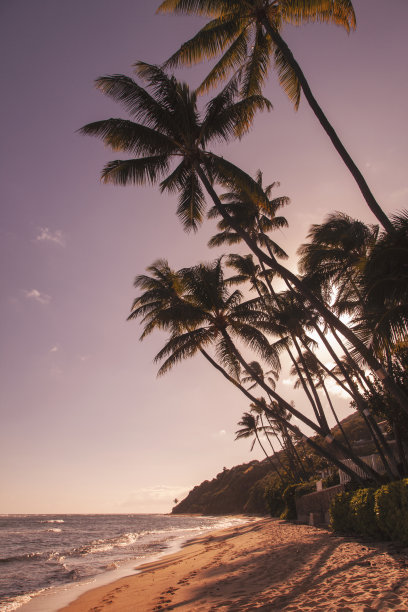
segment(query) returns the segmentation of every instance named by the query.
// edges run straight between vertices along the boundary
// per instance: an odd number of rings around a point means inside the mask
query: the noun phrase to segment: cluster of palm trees
[[[360,173],[317,103],[300,68],[279,32],[286,22],[328,21],[350,29],[356,24],[350,0],[164,0],[158,11],[206,15],[211,20],[161,67],[138,61],[135,67],[139,82],[122,74],[97,78],[96,87],[123,105],[131,119],[108,119],[85,125],[81,132],[101,138],[108,146],[133,157],[110,161],[101,172],[103,181],[121,185],[159,183],[160,190],[179,193],[177,214],[186,230],[196,230],[206,217],[206,199],[212,202],[207,215],[218,220],[218,231],[208,246],[243,244],[249,253],[232,254],[182,270],[172,270],[165,260],[156,261],[134,284],[141,292],[134,302],[129,319],[140,318],[144,327],[142,338],[157,328],[169,332],[168,341],[156,357],[161,375],[183,359],[200,354],[250,400],[252,410],[241,421],[244,430],[269,431],[289,453],[292,473],[298,476],[304,469],[293,440],[301,441],[355,479],[360,479],[358,468],[369,478],[380,483],[382,476],[358,458],[344,432],[341,438],[331,435],[325,401],[334,419],[339,422],[326,382],[329,378],[342,388],[364,418],[388,477],[393,480],[408,472],[404,423],[408,415],[407,352],[407,248],[408,218],[404,213],[389,219],[381,209]],[[255,113],[272,107],[260,90],[271,62],[276,66],[280,82],[297,108],[302,91],[357,183],[367,203],[384,228],[368,226],[341,213],[332,214],[323,224],[312,227],[307,243],[300,248],[299,275],[283,264],[286,254],[273,238],[273,231],[288,224],[278,210],[289,202],[287,197],[272,198],[274,184],[263,187],[261,171],[255,178],[211,150],[211,144],[241,136],[249,129]],[[168,72],[171,67],[222,54],[203,84],[194,92]],[[298,409],[275,389],[283,352],[287,355],[298,385],[303,389],[308,408]],[[200,94],[232,73],[231,79],[203,108],[199,108]],[[397,455],[377,425],[379,413],[388,420],[397,441]],[[320,356],[322,346],[333,365]],[[303,435],[302,424],[316,435]]]

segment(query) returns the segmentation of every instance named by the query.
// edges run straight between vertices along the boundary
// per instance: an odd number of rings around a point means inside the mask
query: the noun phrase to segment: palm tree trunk
[[[358,410],[364,419],[369,430],[374,443],[388,475],[392,480],[399,477],[399,471],[395,461],[395,458],[376,421],[372,416],[368,406],[365,400],[360,394],[355,384],[344,367],[341,361],[334,352],[318,325],[315,325],[315,329],[326,348],[341,370],[349,387],[352,392]],[[390,462],[388,462],[381,447],[383,447],[387,456]]]
[[[353,460],[355,464],[377,482],[381,482],[381,478],[378,473],[362,461],[353,453],[320,427],[311,421],[287,402],[266,384],[249,365],[235,346],[225,329],[222,333],[224,339],[234,355],[245,370],[266,392],[271,394],[281,407],[291,413],[304,423],[309,425],[317,433],[325,439],[325,441],[333,447],[334,453],[339,453]]]
[[[393,225],[376,200],[362,174],[345,148],[340,139],[313,95],[309,85],[300,67],[289,48],[276,29],[272,27],[266,15],[261,15],[261,21],[276,47],[281,51],[285,59],[294,71],[309,105],[345,164],[355,180],[367,204],[374,215],[389,234],[394,232]]]
[[[330,329],[334,337],[344,353],[349,364],[353,369],[356,373],[356,377],[357,377],[360,385],[364,388],[364,384],[367,389],[369,389],[373,393],[375,393],[375,388],[371,382],[366,376],[364,372],[353,358],[345,345],[339,336],[334,328],[330,325]]]
[[[314,400],[316,404],[316,408],[320,416],[318,420],[322,428],[326,430],[326,432],[330,432],[326,417],[319,397],[311,376],[306,364],[302,353],[294,334],[291,334],[292,340],[296,348],[300,360],[303,367],[303,370],[306,375],[309,386],[313,394]]]
[[[261,442],[257,431],[255,430],[254,432],[259,445],[273,469],[277,474],[282,484],[286,484],[285,483],[277,467],[274,463],[271,457],[269,456]]]
[[[307,437],[294,425],[277,414],[270,410],[271,417],[285,424],[295,435],[299,437],[305,442],[318,454],[344,472],[359,483],[364,485],[364,480],[355,472],[345,464],[344,464],[335,456],[322,447],[312,439]],[[264,410],[265,406],[236,380],[229,375],[204,349],[200,348],[202,354],[223,376],[243,393],[250,401]],[[382,482],[378,474],[367,465],[359,461],[356,456],[357,461],[355,463],[372,478],[377,482]]]
[[[352,450],[352,447],[350,442],[343,428],[335,410],[329,394],[323,379],[321,377],[321,385],[323,389],[325,394],[331,410],[334,417],[337,425],[339,428],[348,447]]]
[[[271,448],[272,452],[272,457],[275,457],[278,463],[281,468],[285,473],[289,480],[290,480],[295,483],[294,477],[294,473],[290,474],[281,461],[278,454],[276,453],[272,443],[264,425],[262,417],[262,414],[259,414],[260,419],[263,431]],[[260,441],[259,439],[259,444],[261,445]]]
[[[215,206],[220,214],[244,241],[256,256],[267,264],[270,268],[274,270],[284,279],[290,281],[303,297],[307,299],[310,303],[321,315],[327,323],[333,325],[358,351],[363,357],[376,376],[384,387],[394,398],[398,403],[403,411],[408,415],[408,398],[404,392],[393,381],[372,352],[353,332],[353,331],[332,313],[315,295],[304,286],[301,280],[296,277],[297,276],[278,262],[275,257],[271,257],[265,254],[232,217],[225,210],[214,189],[201,167],[197,167],[197,172],[206,189],[213,201]]]

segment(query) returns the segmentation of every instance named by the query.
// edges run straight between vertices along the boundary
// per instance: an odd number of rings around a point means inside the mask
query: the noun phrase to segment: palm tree
[[[336,423],[340,430],[347,445],[351,448],[350,442],[339,420],[331,399],[330,395],[324,381],[328,374],[313,353],[309,352],[304,352],[302,355],[302,360],[298,360],[297,367],[292,366],[290,374],[294,376],[298,375],[302,370],[308,369],[313,383],[316,387],[316,389],[321,388],[323,390]],[[295,388],[299,387],[302,382],[298,379],[295,384]]]
[[[365,260],[362,273],[362,281],[365,303],[365,316],[369,329],[374,329],[376,348],[380,353],[394,353],[398,356],[398,348],[406,346],[408,339],[408,210],[392,217],[395,231],[393,235],[381,234],[373,246]]]
[[[343,314],[363,305],[363,290],[361,286],[364,263],[375,245],[378,235],[378,226],[369,226],[340,212],[336,212],[329,215],[322,224],[312,226],[307,237],[309,241],[301,246],[298,250],[300,256],[299,267],[302,273],[309,278],[316,277],[317,281],[331,297],[335,294],[334,307],[339,314]]]
[[[362,174],[347,151],[314,96],[303,72],[280,33],[286,23],[297,25],[317,21],[331,23],[343,27],[349,32],[356,24],[354,10],[350,0],[309,0],[301,2],[294,0],[196,0],[192,2],[185,0],[164,0],[156,12],[162,13],[193,14],[207,17],[211,20],[191,39],[186,42],[167,60],[166,65],[173,68],[182,64],[192,64],[207,58],[221,57],[202,84],[201,89],[206,90],[224,78],[233,71],[239,69],[242,75],[242,96],[260,92],[270,66],[273,61],[281,85],[297,109],[302,91],[315,115],[354,178],[370,209],[389,234],[393,232],[393,226],[373,195]]]
[[[276,181],[267,186],[263,186],[263,175],[259,169],[254,177],[259,189],[258,193],[250,192],[246,189],[236,189],[231,192],[222,194],[220,198],[225,210],[246,232],[250,238],[260,246],[265,247],[271,255],[284,259],[288,258],[286,252],[267,234],[275,230],[288,227],[286,218],[277,214],[280,207],[290,204],[290,199],[286,196],[275,197],[271,199],[272,190],[280,184]],[[233,245],[242,241],[242,237],[237,234],[230,225],[227,219],[221,217],[217,226],[220,231],[209,240],[209,246],[213,247],[226,244]],[[208,213],[208,218],[220,218],[220,212],[215,205]],[[260,193],[264,193],[262,199],[258,198]]]
[[[196,230],[203,219],[205,199],[199,178],[203,172],[211,184],[215,179],[227,185],[240,183],[251,191],[255,190],[262,200],[263,194],[254,181],[237,167],[206,149],[211,143],[228,140],[235,135],[238,127],[248,126],[256,110],[270,109],[270,102],[261,95],[254,95],[236,102],[238,92],[236,79],[231,80],[221,92],[208,103],[201,117],[197,107],[197,93],[156,66],[140,62],[136,65],[139,76],[148,85],[145,89],[126,75],[112,75],[96,79],[96,87],[123,105],[135,121],[114,118],[90,123],[81,128],[81,133],[100,137],[111,149],[142,157],[108,162],[102,172],[102,181],[119,185],[154,183],[160,182],[160,191],[179,192],[179,203],[177,213],[186,230]],[[178,164],[170,172],[173,159]]]
[[[138,75],[147,82],[147,89],[143,88],[130,78],[123,75],[102,77],[96,81],[97,87],[124,105],[132,116],[141,123],[120,119],[111,119],[94,122],[83,127],[81,133],[98,136],[112,149],[143,156],[135,158],[109,162],[102,171],[102,180],[120,185],[160,182],[160,190],[179,191],[179,204],[177,212],[185,228],[196,230],[202,221],[205,202],[203,186],[222,217],[260,260],[297,289],[309,303],[357,349],[371,368],[382,380],[381,384],[397,399],[402,409],[408,412],[408,401],[404,392],[394,383],[375,356],[356,335],[321,302],[302,282],[297,276],[278,262],[274,253],[269,250],[267,255],[253,239],[228,212],[225,205],[221,202],[214,188],[214,181],[255,194],[259,203],[268,209],[269,201],[257,182],[229,161],[207,150],[208,144],[215,140],[225,140],[236,134],[238,126],[248,128],[256,110],[270,107],[270,103],[258,93],[236,103],[237,80],[233,79],[217,96],[208,103],[202,118],[197,108],[197,94],[158,67],[138,62]],[[174,169],[170,168],[173,159],[179,163]]]
[[[258,423],[259,417],[260,416],[245,412],[238,424],[242,428],[235,432],[236,435],[235,440],[248,438],[255,436],[250,449],[252,451],[256,441],[258,443],[273,469],[282,483],[284,483],[281,473],[273,460],[266,451],[260,439]]]
[[[257,375],[234,344],[234,337],[262,357],[265,362],[275,368],[279,365],[277,355],[261,330],[265,315],[263,311],[257,310],[257,301],[242,302],[242,294],[237,290],[230,292],[224,280],[221,261],[217,260],[212,264],[202,264],[172,273],[166,261],[151,267],[153,277],[150,283],[145,275],[136,278],[135,285],[147,290],[134,301],[130,319],[141,316],[145,329],[142,338],[157,328],[171,331],[170,338],[156,356],[155,361],[163,361],[158,374],[164,374],[180,361],[199,352],[255,405],[259,405],[271,417],[284,424],[297,436],[303,436],[298,428],[285,418],[282,411],[286,410],[324,437],[337,449],[348,456],[374,479],[378,479],[378,475],[312,421],[287,402],[262,380]],[[271,409],[245,389],[240,382],[241,367],[275,400],[279,410]],[[343,470],[336,456],[310,438],[304,438],[308,445]],[[215,360],[207,351],[215,344]],[[179,298],[174,300],[174,290],[178,286]],[[180,285],[173,282],[175,273],[180,279]],[[162,294],[158,290],[160,283],[163,289]],[[353,470],[348,471],[355,476]]]

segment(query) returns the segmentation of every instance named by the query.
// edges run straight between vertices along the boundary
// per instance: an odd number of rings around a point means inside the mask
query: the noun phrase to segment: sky
[[[175,269],[211,260],[221,253],[206,247],[215,225],[207,221],[197,234],[185,234],[175,215],[176,199],[159,193],[158,187],[117,187],[100,184],[99,175],[104,163],[116,157],[99,140],[78,135],[78,128],[91,121],[125,115],[125,111],[94,88],[93,82],[98,76],[116,73],[132,74],[132,64],[138,60],[160,64],[204,23],[198,19],[155,15],[157,1],[113,0],[0,0],[1,79],[2,83],[0,258],[1,273],[0,314],[0,513],[169,512],[174,498],[181,498],[194,486],[237,464],[263,458],[260,451],[249,452],[250,440],[234,441],[237,423],[248,406],[246,400],[200,357],[182,364],[158,380],[153,359],[166,337],[153,335],[140,344],[140,325],[125,321],[136,293],[132,280],[157,258],[165,257]],[[406,207],[408,188],[406,169],[408,71],[406,67],[408,3],[404,0],[389,0],[386,15],[383,0],[354,0],[358,26],[352,34],[331,26],[286,27],[282,33],[303,69],[314,92],[386,212],[393,213]],[[271,73],[264,94],[273,102],[274,110],[257,117],[252,130],[244,139],[219,149],[223,155],[253,175],[260,168],[267,182],[281,181],[274,194],[290,196],[292,204],[284,211],[290,225],[275,238],[290,254],[293,268],[297,246],[304,241],[310,224],[322,222],[329,212],[337,209],[371,224],[375,222],[360,193],[304,101],[296,114]],[[302,396],[293,390],[289,375],[284,373],[279,387],[284,396],[306,410]],[[209,68],[207,63],[177,74],[195,87]],[[338,397],[341,416],[349,412],[346,400]]]

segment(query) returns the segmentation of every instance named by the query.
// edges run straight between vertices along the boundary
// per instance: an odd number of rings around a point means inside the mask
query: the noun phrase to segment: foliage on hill
[[[224,468],[212,481],[206,480],[191,490],[185,499],[180,502],[173,508],[172,513],[176,514],[189,513],[197,513],[211,515],[248,513],[280,515],[283,510],[283,504],[282,499],[285,486],[278,482],[269,462],[265,460],[261,462],[255,460],[249,463],[241,464],[230,469]],[[341,423],[351,441],[356,442],[367,439],[368,431],[360,415],[356,412],[345,418]],[[324,469],[320,458],[310,454],[308,458],[316,470]],[[284,462],[284,455],[282,451],[274,456],[275,460],[279,457]],[[338,435],[338,425],[332,431],[334,435]]]
[[[244,513],[267,513],[268,509],[263,496],[264,487],[259,485],[270,478],[271,466],[266,462],[254,461],[228,469],[224,468],[211,482],[207,480],[192,489],[186,498],[173,508],[173,513],[201,513],[210,515]]]

